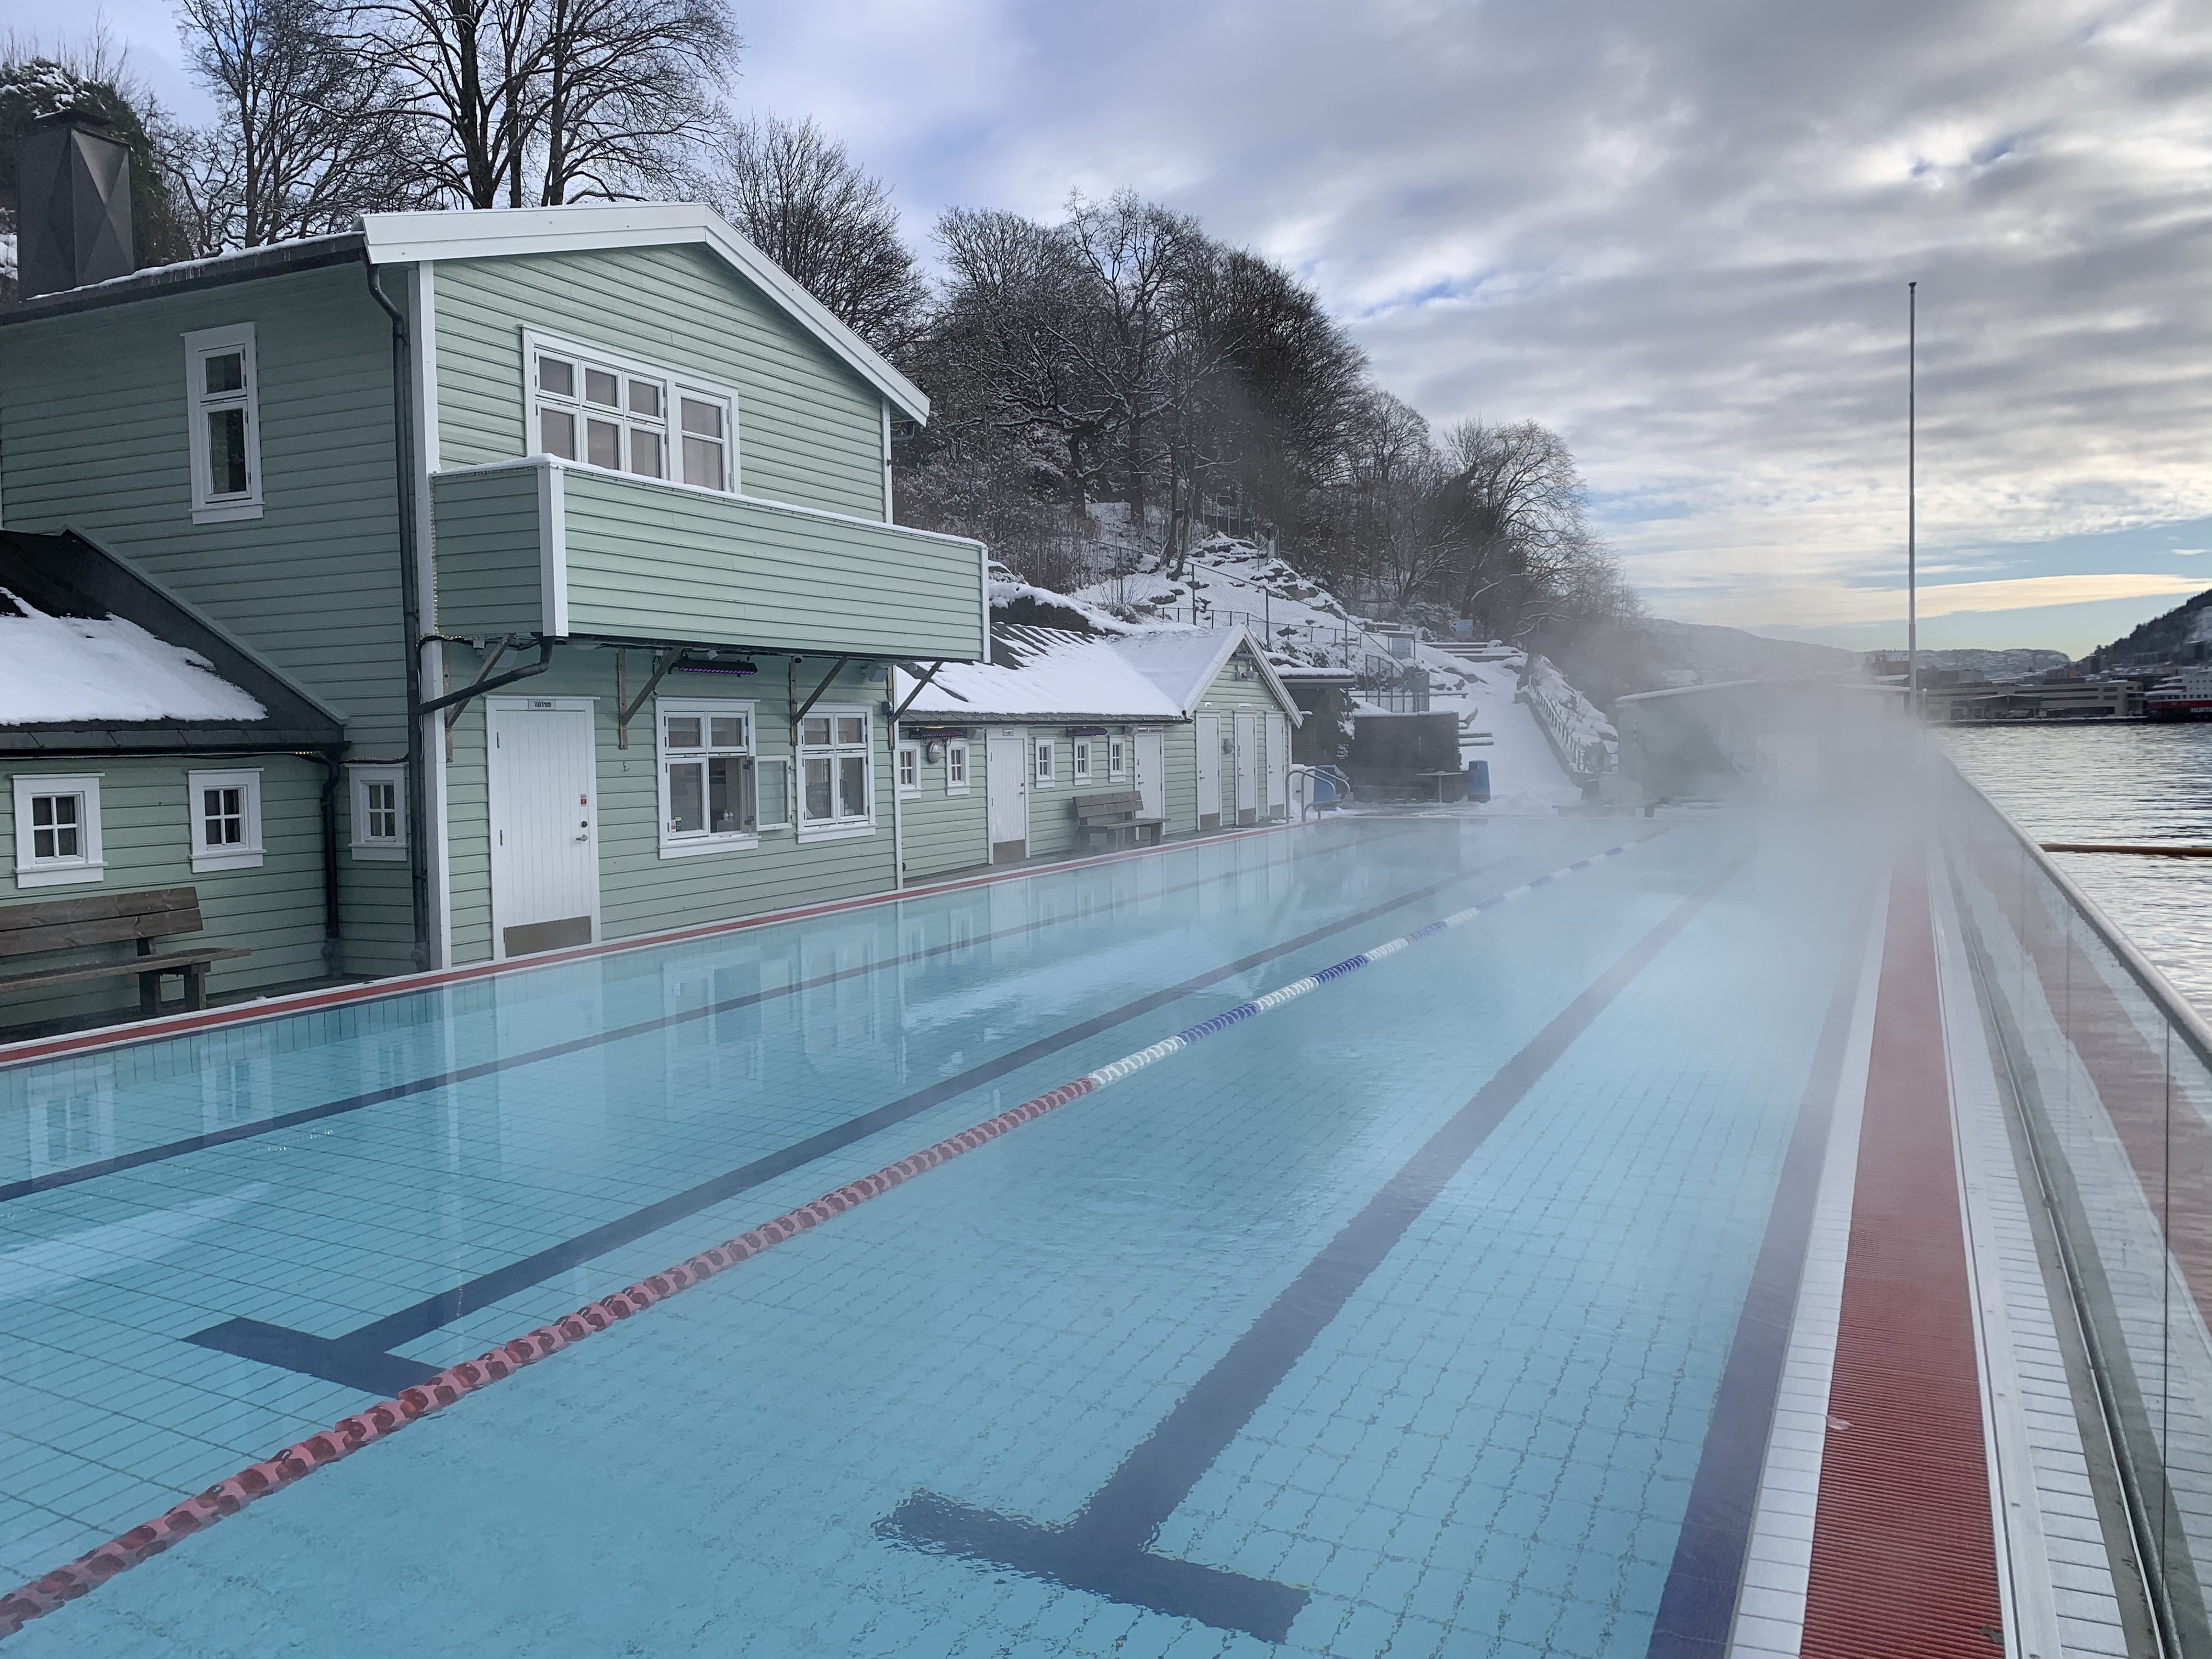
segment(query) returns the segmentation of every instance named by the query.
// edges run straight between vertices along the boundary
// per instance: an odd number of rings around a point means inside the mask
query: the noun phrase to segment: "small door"
[[[1265,732],[1266,748],[1265,766],[1267,782],[1267,801],[1269,818],[1279,819],[1288,816],[1288,777],[1291,742],[1288,718],[1278,712],[1267,715]]]
[[[492,846],[490,868],[495,954],[499,959],[595,942],[599,909],[595,762],[592,705],[589,698],[487,699],[488,787]]]
[[[1222,748],[1219,718],[1214,714],[1199,714],[1194,720],[1195,769],[1198,824],[1200,832],[1217,830],[1221,823],[1221,774]]]
[[[1165,776],[1164,733],[1158,729],[1139,730],[1134,739],[1135,784],[1141,800],[1139,817],[1164,823],[1165,817]]]
[[[987,811],[990,863],[1018,862],[1026,857],[1029,761],[1027,739],[1020,731],[991,731],[987,738],[986,758]]]
[[[1235,767],[1237,823],[1245,824],[1255,822],[1258,817],[1259,796],[1259,763],[1256,712],[1249,708],[1236,710],[1234,717]]]

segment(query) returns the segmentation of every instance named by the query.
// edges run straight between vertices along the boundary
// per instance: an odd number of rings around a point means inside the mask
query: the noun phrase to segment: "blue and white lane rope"
[[[1227,1010],[1146,1048],[1109,1062],[1082,1079],[1086,1092],[1109,1085],[1241,1022],[1285,1005],[1334,980],[1340,979],[1428,938],[1471,921],[1520,897],[1627,852],[1664,831],[1661,830],[1607,849],[1534,878],[1412,932],[1390,939],[1316,972]]]

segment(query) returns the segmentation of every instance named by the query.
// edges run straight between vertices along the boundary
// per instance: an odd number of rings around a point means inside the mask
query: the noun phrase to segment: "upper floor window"
[[[800,721],[799,756],[800,811],[799,836],[866,832],[872,829],[871,719],[864,709],[851,708],[817,708]]]
[[[101,844],[99,775],[17,775],[13,781],[16,883],[21,888],[101,881],[105,868]]]
[[[719,490],[735,489],[732,445],[734,397],[724,391],[690,381],[672,372],[560,342],[528,336],[532,436],[536,452],[605,468]]]
[[[186,384],[191,473],[191,504],[195,523],[217,522],[259,517],[263,509],[254,329],[250,323],[185,334]]]
[[[758,830],[757,789],[753,740],[755,709],[753,703],[689,699],[659,699],[657,704],[660,757],[661,854],[666,857],[755,844]]]

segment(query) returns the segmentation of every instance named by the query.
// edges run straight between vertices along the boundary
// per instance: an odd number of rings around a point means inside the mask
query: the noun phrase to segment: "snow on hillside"
[[[1086,611],[1103,612],[1121,629],[1242,626],[1265,645],[1270,662],[1293,687],[1303,675],[1384,675],[1406,660],[1401,631],[1354,615],[1329,592],[1278,555],[1244,539],[1218,533],[1193,548],[1180,574],[1169,574],[1153,552],[1136,556],[1133,570],[1083,586],[1071,599]],[[1452,712],[1461,718],[1462,761],[1482,759],[1490,764],[1493,811],[1543,812],[1580,799],[1580,787],[1562,766],[1529,707],[1519,698],[1521,677],[1528,665],[1522,653],[1498,646],[1487,651],[1464,647],[1466,656],[1425,641],[1413,649],[1411,660],[1429,672],[1431,710]],[[1613,735],[1601,714],[1540,660],[1549,700],[1596,740]],[[1100,526],[1108,538],[1127,527],[1109,520]]]

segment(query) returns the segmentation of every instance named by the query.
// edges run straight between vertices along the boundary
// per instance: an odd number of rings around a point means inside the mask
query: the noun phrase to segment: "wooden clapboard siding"
[[[321,768],[313,762],[280,755],[251,761],[204,762],[187,757],[10,763],[4,775],[99,773],[100,779],[100,831],[106,872],[99,883],[25,889],[15,886],[14,814],[0,811],[0,907],[148,890],[189,887],[197,890],[204,927],[165,944],[251,950],[252,956],[213,964],[210,989],[216,994],[314,978],[323,974],[324,919],[320,814]],[[264,863],[257,868],[196,873],[191,870],[188,772],[217,764],[228,769],[258,769],[262,773]],[[106,1012],[135,1013],[139,994],[135,979],[119,978],[29,991],[0,990],[0,1027]],[[15,968],[124,959],[131,947],[119,944],[9,962]]]
[[[435,617],[438,631],[476,637],[542,629],[541,474],[538,468],[516,468],[434,477],[431,483],[436,549]]]
[[[883,682],[849,670],[823,701],[867,705],[874,710],[876,823],[873,834],[829,842],[799,842],[790,831],[765,833],[756,847],[672,859],[660,856],[655,711],[648,702],[631,725],[627,749],[617,745],[614,651],[560,654],[554,669],[516,689],[534,696],[594,696],[602,924],[605,939],[614,939],[890,889],[893,885],[892,775],[881,735]],[[489,811],[483,705],[473,702],[454,729],[454,759],[448,770],[449,871],[453,898],[454,963],[486,960],[492,955]],[[665,696],[726,698],[756,704],[757,750],[764,760],[789,756],[789,708],[784,659],[763,656],[758,676],[708,687],[664,681]],[[762,767],[763,816],[775,818],[784,767]],[[451,675],[472,678],[479,659],[468,647],[448,647]],[[629,690],[635,696],[650,667],[644,652],[630,653]],[[801,666],[802,687],[808,691],[828,664],[813,659]]]
[[[969,787],[966,794],[945,793],[946,767],[942,758],[933,764],[927,759],[927,740],[918,740],[926,752],[920,770],[920,793],[906,797],[902,805],[905,874],[909,884],[984,865],[988,860],[987,808],[986,744],[979,732],[969,746]]]
[[[0,494],[9,527],[44,532],[73,527],[119,555],[223,625],[266,660],[343,714],[356,742],[390,744],[404,739],[404,673],[392,411],[390,323],[369,300],[360,268],[348,265],[140,300],[130,305],[26,322],[0,331]],[[247,321],[253,323],[264,513],[257,520],[206,525],[192,523],[183,334]]]
[[[528,453],[521,333],[523,326],[727,386],[738,394],[738,436],[741,488],[749,495],[880,520],[884,514],[880,395],[744,278],[702,246],[679,246],[445,262],[436,267],[441,465],[453,467],[514,459]]]

